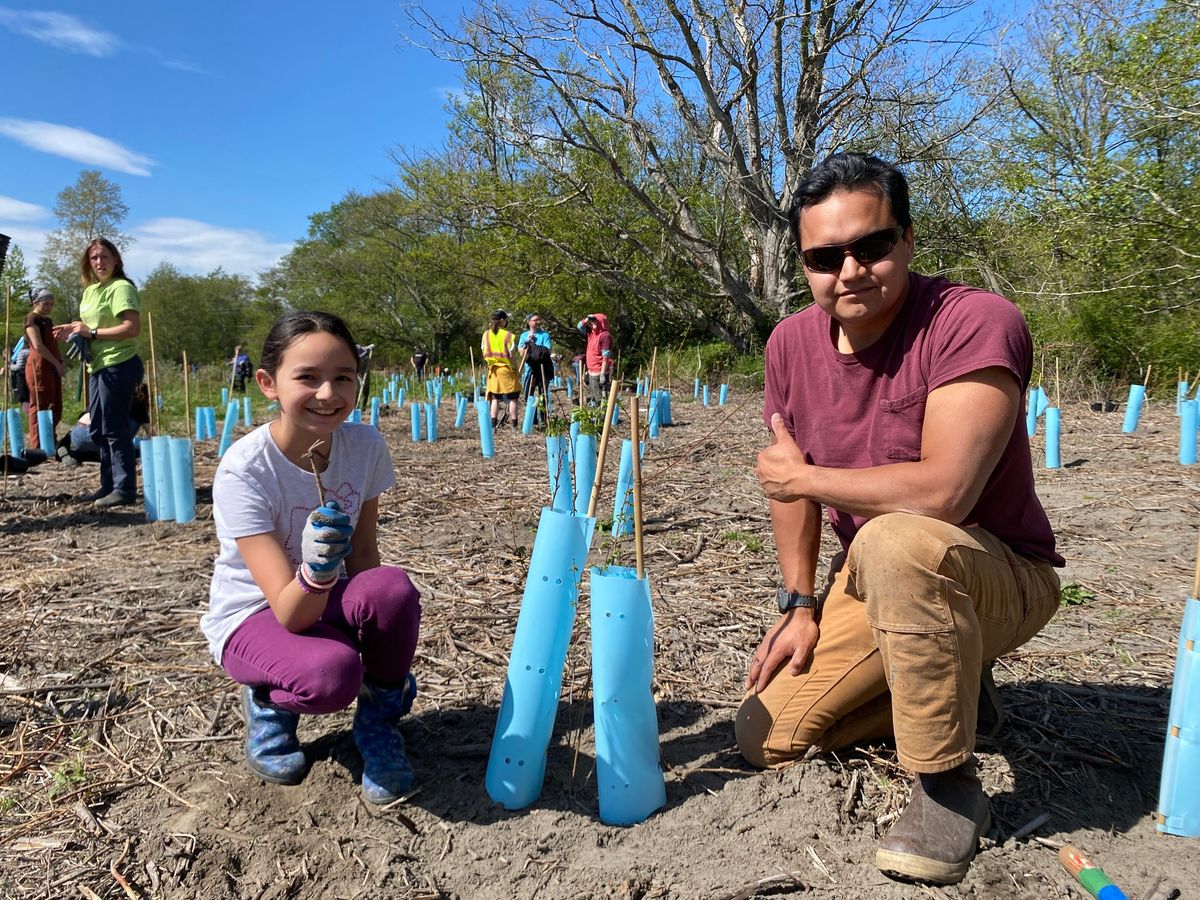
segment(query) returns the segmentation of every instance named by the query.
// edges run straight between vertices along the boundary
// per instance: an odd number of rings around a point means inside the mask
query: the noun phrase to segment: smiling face
[[[280,404],[279,429],[272,432],[281,448],[287,454],[296,448],[305,449],[317,438],[327,438],[347,417],[355,405],[357,390],[357,358],[343,338],[321,331],[303,334],[283,350],[274,376],[259,368],[256,378],[264,395]]]
[[[863,264],[846,252],[839,271],[826,273],[804,269],[815,301],[839,326],[838,344],[843,353],[865,348],[882,336],[903,305],[908,286],[908,272],[913,252],[913,235],[910,227],[888,255],[873,263]],[[803,209],[799,218],[799,245],[803,250],[848,244],[862,237],[897,225],[887,200],[881,192],[865,189],[833,192],[825,200]]]

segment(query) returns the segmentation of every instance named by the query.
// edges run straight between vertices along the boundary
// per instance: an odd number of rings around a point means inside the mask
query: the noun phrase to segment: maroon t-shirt
[[[1025,396],[1032,370],[1032,343],[1025,321],[1013,304],[999,295],[911,272],[905,305],[880,339],[859,353],[838,352],[833,320],[815,304],[781,321],[766,344],[764,419],[769,427],[772,413],[780,413],[801,450],[814,465],[835,468],[861,468],[919,460],[926,398],[936,387],[974,371],[998,365],[1014,373]],[[1024,414],[1017,416],[1009,440],[978,501],[960,525],[982,527],[1022,554],[1063,566],[1048,519],[1036,495]],[[829,507],[829,520],[846,549],[866,519]]]

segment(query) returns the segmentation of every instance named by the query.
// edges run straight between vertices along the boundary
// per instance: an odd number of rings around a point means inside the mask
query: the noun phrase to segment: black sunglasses
[[[863,265],[874,263],[889,255],[902,237],[904,230],[902,226],[893,226],[866,235],[846,244],[812,248],[800,251],[804,265],[809,270],[820,273],[833,273],[841,271],[847,253]]]

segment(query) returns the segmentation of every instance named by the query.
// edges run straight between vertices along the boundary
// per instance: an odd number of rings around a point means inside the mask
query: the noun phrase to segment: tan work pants
[[[754,766],[777,767],[794,760],[812,746],[829,751],[863,740],[894,735],[900,763],[914,772],[937,773],[963,763],[973,753],[982,664],[1018,647],[1035,635],[1059,608],[1060,588],[1056,571],[1047,563],[1019,556],[991,534],[978,528],[965,529],[922,516],[894,512],[869,521],[857,534],[847,553],[834,559],[820,623],[820,635],[811,660],[799,675],[790,676],[785,663],[762,693],[747,695],[736,716],[736,735],[742,755]]]

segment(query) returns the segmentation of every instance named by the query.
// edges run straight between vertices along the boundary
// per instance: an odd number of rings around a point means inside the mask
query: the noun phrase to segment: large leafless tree
[[[542,234],[586,270],[644,292],[620,261],[635,254],[651,260],[665,251],[698,273],[709,297],[658,297],[656,301],[704,312],[711,331],[744,348],[746,332],[765,333],[797,300],[787,215],[794,190],[817,156],[850,146],[875,149],[899,159],[944,156],[946,142],[973,114],[953,17],[970,3],[939,0],[765,0],[756,3],[727,0],[553,0],[538,4],[477,3],[456,23],[443,22],[417,8],[409,14],[438,54],[464,64],[481,153],[498,172],[540,170],[555,188],[546,203],[593,202],[598,173],[615,183],[654,230],[637,230],[597,212],[595,224],[610,231],[606,255],[592,241],[587,252]],[[515,210],[496,208],[493,215],[516,222]]]

